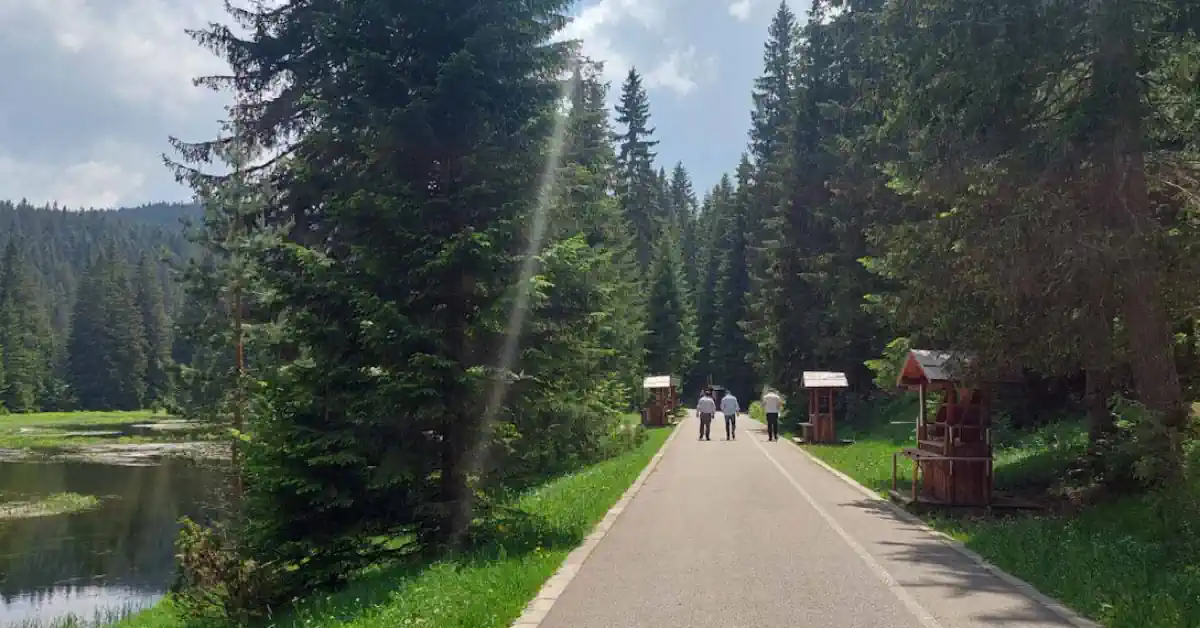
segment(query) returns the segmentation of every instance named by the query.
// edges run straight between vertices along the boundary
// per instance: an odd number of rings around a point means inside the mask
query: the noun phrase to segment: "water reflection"
[[[9,499],[29,499],[65,491],[99,496],[104,500],[97,510],[69,515],[0,522],[0,627],[35,618],[47,621],[72,613],[89,619],[102,609],[150,605],[165,592],[174,575],[174,541],[180,516],[204,518],[212,514],[206,505],[220,486],[222,474],[210,466],[180,460],[170,460],[154,466],[123,466],[78,462],[32,463],[0,463],[0,493]]]

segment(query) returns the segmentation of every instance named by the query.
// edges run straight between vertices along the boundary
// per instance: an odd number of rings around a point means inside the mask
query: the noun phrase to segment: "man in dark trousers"
[[[697,411],[700,422],[700,440],[711,440],[711,424],[716,411],[716,403],[712,397],[711,391],[705,390],[697,406]]]
[[[727,440],[736,440],[736,418],[739,411],[740,413],[740,407],[737,399],[732,392],[727,392],[725,396],[722,398],[720,406],[725,418],[725,423],[727,436]]]
[[[772,389],[768,388],[762,398],[762,405],[766,416],[769,441],[778,441],[779,419],[782,404],[782,400],[779,394]]]

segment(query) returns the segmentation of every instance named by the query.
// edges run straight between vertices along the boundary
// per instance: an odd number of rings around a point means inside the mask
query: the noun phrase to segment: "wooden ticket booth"
[[[665,375],[644,377],[643,387],[650,395],[646,408],[643,413],[643,424],[650,426],[664,426],[670,424],[673,413],[679,406],[679,390],[680,380],[677,376]]]
[[[837,436],[835,414],[835,395],[838,390],[848,388],[847,376],[841,372],[805,371],[802,375],[802,386],[808,393],[808,421],[799,424],[803,431],[801,442],[812,444],[840,444],[844,443]]]
[[[893,454],[892,498],[907,502],[943,506],[989,506],[993,498],[993,451],[991,439],[988,391],[981,387],[964,385],[962,373],[970,362],[967,356],[944,351],[912,350],[907,356],[898,379],[899,387],[918,391],[920,401],[916,425],[916,447],[908,447]],[[898,486],[898,460],[901,456],[913,461],[912,487],[907,491]],[[939,405],[932,418],[927,416],[926,399],[931,392],[940,395]]]

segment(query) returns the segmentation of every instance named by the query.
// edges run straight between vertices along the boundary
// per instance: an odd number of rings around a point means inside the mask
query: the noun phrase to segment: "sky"
[[[193,77],[222,72],[226,66],[216,57],[196,44],[184,31],[224,19],[221,0],[0,0],[0,191],[0,199],[26,199],[36,204],[56,202],[61,206],[107,208],[189,199],[191,195],[162,163],[170,136],[192,141],[215,138],[228,96],[192,85]],[[563,35],[582,40],[585,54],[605,62],[613,100],[630,66],[643,74],[648,93],[660,164],[668,170],[682,161],[700,193],[714,185],[724,172],[732,172],[747,144],[753,79],[762,72],[762,51],[768,25],[781,0],[583,0],[573,10],[574,19]],[[787,0],[802,17],[809,0]]]

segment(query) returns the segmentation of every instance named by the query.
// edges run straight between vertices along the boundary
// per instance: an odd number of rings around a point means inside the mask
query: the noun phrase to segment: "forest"
[[[75,211],[55,206],[35,207],[26,202],[0,202],[0,358],[0,413],[85,410],[126,410],[166,406],[169,398],[172,357],[180,348],[173,346],[172,322],[181,309],[183,291],[172,268],[192,256],[192,246],[185,236],[183,219],[200,214],[195,205],[163,204],[109,211]]]
[[[1074,466],[1090,482],[1139,493],[1186,485],[1195,479],[1193,401],[1200,376],[1196,254],[1200,166],[1200,5],[1182,0],[990,3],[971,0],[816,2],[805,19],[781,3],[767,35],[744,155],[711,190],[694,190],[686,165],[658,162],[650,99],[636,68],[616,87],[602,80],[603,64],[557,38],[569,2],[474,1],[452,21],[431,1],[395,13],[374,2],[302,3],[234,12],[249,35],[213,26],[194,35],[230,63],[229,75],[201,80],[239,95],[223,136],[178,148],[177,172],[204,204],[190,236],[99,214],[0,205],[0,220],[15,225],[0,274],[0,328],[6,409],[126,408],[156,404],[233,426],[236,474],[228,522],[183,537],[181,603],[193,612],[215,602],[229,618],[256,617],[297,594],[343,586],[358,570],[400,554],[439,554],[490,541],[487,515],[512,491],[636,446],[644,433],[627,429],[615,412],[637,410],[645,373],[680,374],[687,399],[715,380],[749,402],[768,385],[797,400],[802,370],[845,370],[861,403],[892,394],[896,363],[909,346],[970,352],[974,379],[1007,381],[999,411],[1016,430],[1062,420],[1087,420],[1089,446]],[[201,168],[214,161],[228,167],[218,176]]]

